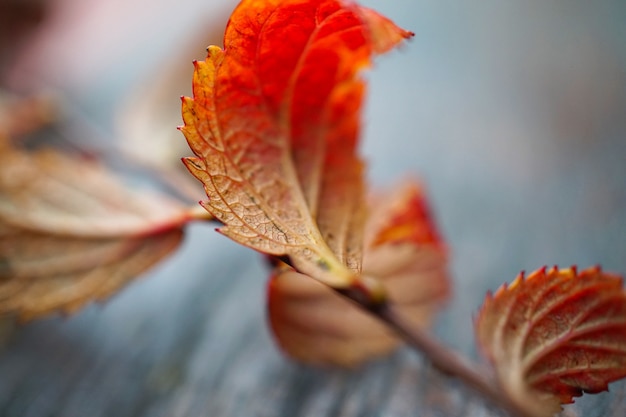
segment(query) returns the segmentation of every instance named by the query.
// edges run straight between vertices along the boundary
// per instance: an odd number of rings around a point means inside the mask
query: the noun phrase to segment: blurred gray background
[[[520,0],[502,1],[362,0],[417,35],[410,43],[378,60],[368,75],[370,90],[364,121],[363,152],[369,162],[369,179],[380,188],[406,176],[419,176],[427,185],[439,224],[451,250],[455,296],[434,331],[450,345],[474,357],[475,353],[471,322],[487,291],[513,279],[520,270],[531,271],[544,265],[601,265],[607,270],[626,274],[626,2],[622,0]],[[214,233],[211,226],[194,226],[181,251],[103,305],[92,306],[69,318],[51,318],[20,327],[0,355],[0,416],[421,416],[483,416],[498,415],[463,387],[432,370],[411,352],[404,351],[355,371],[312,369],[291,363],[275,349],[265,324],[264,289],[267,272],[260,257]],[[3,74],[3,83],[18,91],[52,91],[61,99],[68,118],[83,126],[86,143],[106,138],[129,153],[148,148],[159,162],[189,153],[174,126],[180,124],[179,95],[189,94],[193,59],[203,59],[206,45],[220,43],[225,22],[236,1],[58,0],[47,3],[45,16],[12,57]],[[626,409],[626,386],[618,382],[609,393],[585,398],[568,410],[569,415],[623,416]]]

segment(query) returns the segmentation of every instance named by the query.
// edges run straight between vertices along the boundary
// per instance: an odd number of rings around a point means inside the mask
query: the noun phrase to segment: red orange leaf
[[[429,212],[424,194],[415,182],[408,182],[388,193],[380,193],[371,199],[371,215],[367,221],[365,233],[367,237],[363,261],[363,275],[377,279],[385,286],[390,299],[407,320],[414,326],[427,327],[448,294],[449,284],[446,268],[446,255]],[[272,277],[268,290],[268,309],[270,321],[275,337],[284,351],[302,362],[351,366],[389,352],[399,344],[399,339],[381,323],[368,314],[354,307],[351,303],[322,284],[285,268],[279,268]],[[394,238],[381,241],[381,236],[386,236],[396,227],[400,230],[425,231],[429,233],[392,233]]]
[[[538,416],[549,416],[559,409],[559,404],[570,403],[584,392],[596,393],[607,389],[608,383],[626,376],[626,293],[622,287],[622,278],[605,272],[596,267],[579,272],[574,268],[560,270],[555,267],[548,270],[544,268],[531,274],[526,279],[522,273],[511,285],[500,288],[493,296],[488,295],[476,321],[477,338],[486,355],[494,365],[498,378],[506,391],[517,404]]]
[[[203,206],[225,225],[219,231],[238,242],[270,255],[287,255],[299,271],[336,287],[346,287],[354,283],[361,266],[362,229],[364,220],[362,162],[356,153],[360,111],[364,86],[357,73],[368,65],[372,55],[389,49],[411,34],[370,10],[335,0],[243,0],[233,13],[227,26],[224,40],[225,50],[210,46],[207,60],[195,63],[192,98],[183,99],[184,134],[196,157],[186,159],[187,168],[203,183],[209,199]]]
[[[422,186],[417,181],[407,180],[395,189],[393,193],[385,195],[375,195],[372,200],[376,202],[372,205],[366,242],[370,246],[374,247],[388,243],[397,244],[410,242],[416,245],[425,245],[444,246],[431,215],[431,211]]]

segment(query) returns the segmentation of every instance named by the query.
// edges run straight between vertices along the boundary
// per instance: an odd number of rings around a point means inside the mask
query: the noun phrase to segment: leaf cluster
[[[182,239],[185,226],[192,220],[213,220],[221,223],[218,232],[269,257],[273,266],[268,286],[268,316],[276,340],[286,353],[306,363],[354,366],[394,349],[402,339],[421,351],[438,367],[459,377],[516,416],[550,416],[582,393],[606,391],[610,382],[626,377],[626,296],[621,277],[595,267],[583,270],[542,268],[488,294],[473,323],[478,344],[493,369],[493,376],[481,375],[428,333],[428,326],[449,295],[451,285],[446,268],[449,253],[436,227],[423,185],[414,178],[383,191],[371,190],[364,178],[367,167],[358,152],[360,113],[366,89],[362,74],[375,56],[389,51],[413,35],[371,9],[338,0],[243,0],[232,14],[226,29],[223,48],[211,46],[204,61],[194,63],[193,96],[182,98],[183,133],[195,156],[183,159],[187,168],[202,184],[207,196],[200,211],[163,194],[131,186],[104,164],[84,155],[51,149],[29,149],[17,143],[23,125],[37,126],[37,106],[31,106],[30,123],[0,123],[0,315],[30,320],[55,312],[72,313],[91,301],[102,301],[176,249]],[[17,119],[14,104],[0,108],[6,120]]]

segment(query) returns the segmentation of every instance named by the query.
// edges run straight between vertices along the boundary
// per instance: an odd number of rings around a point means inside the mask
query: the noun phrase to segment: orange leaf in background
[[[388,292],[389,298],[412,326],[427,327],[449,293],[450,285],[446,269],[446,254],[429,211],[425,195],[420,187],[414,182],[407,182],[387,193],[380,193],[370,200],[370,214],[365,229],[366,243],[363,260],[363,274],[380,280]],[[396,335],[383,324],[322,284],[283,266],[276,269],[270,281],[268,289],[268,313],[273,332],[282,349],[296,359],[309,363],[353,366],[372,358],[387,353],[396,347],[400,342]],[[390,232],[397,229],[403,233]]]
[[[620,277],[601,271],[599,267],[587,269],[579,273],[573,268],[559,270],[555,267],[549,270],[541,269],[524,278],[523,273],[510,285],[501,287],[493,296],[488,295],[475,323],[477,338],[485,354],[494,365],[498,378],[506,391],[519,406],[538,416],[550,416],[559,410],[561,404],[570,403],[584,392],[595,393],[609,389],[606,384],[626,376],[626,295]]]
[[[13,147],[6,138],[0,138],[0,316],[17,316],[23,320],[34,319],[53,312],[72,313],[89,301],[100,301],[112,294],[178,247],[183,233],[182,228],[189,221],[200,216],[165,196],[130,188],[113,174],[95,161],[65,154],[50,149],[32,152]]]
[[[373,54],[388,50],[412,34],[397,27],[389,20],[368,9],[336,0],[244,0],[234,11],[227,26],[224,39],[225,50],[210,46],[206,61],[194,63],[193,98],[183,98],[184,135],[197,158],[185,159],[187,167],[203,183],[209,199],[202,205],[225,225],[219,231],[238,242],[270,255],[287,255],[297,270],[337,288],[347,288],[360,278],[363,224],[365,219],[362,176],[363,164],[356,152],[364,83],[358,76],[359,71],[367,67]]]
[[[368,232],[365,237],[367,245],[374,247],[386,243],[396,243],[411,242],[417,245],[425,245],[444,246],[432,218],[431,211],[421,185],[415,181],[404,181],[395,191],[392,195],[376,195],[371,199],[380,203],[373,204],[370,213],[370,221],[371,225],[367,228]]]

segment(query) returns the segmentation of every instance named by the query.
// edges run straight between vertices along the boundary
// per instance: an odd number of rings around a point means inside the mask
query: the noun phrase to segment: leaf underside
[[[525,277],[522,273],[510,286],[503,286],[493,295],[488,295],[478,316],[475,325],[478,340],[483,350],[494,366],[499,379],[510,396],[520,405],[531,409],[537,416],[550,415],[559,410],[559,405],[573,402],[573,398],[585,392],[593,393],[608,390],[608,383],[626,376],[626,293],[622,287],[622,279],[618,276],[603,272],[599,267],[591,268],[579,272],[574,268],[560,270],[555,267],[550,269],[543,268]]]
[[[111,172],[93,160],[48,149],[33,151],[22,150],[5,141],[0,145],[0,316],[16,316],[22,320],[35,319],[54,312],[72,313],[90,301],[102,301],[176,249],[181,241],[183,225],[194,217],[185,207],[164,196],[130,188]]]
[[[184,125],[181,129],[196,157],[185,159],[187,167],[204,185],[208,198],[202,205],[225,225],[219,231],[238,242],[270,255],[287,255],[297,270],[337,288],[352,285],[361,268],[364,210],[363,164],[356,151],[364,84],[357,73],[369,65],[371,55],[389,49],[411,34],[400,29],[387,19],[367,9],[333,0],[266,1],[243,0],[233,13],[225,31],[224,48],[210,47],[205,62],[196,62],[193,83],[193,98],[184,98],[182,109]]]
[[[32,232],[5,227],[0,232],[0,315],[16,315],[22,320],[31,320],[58,311],[68,314],[75,312],[89,302],[105,300],[177,248],[183,235],[181,229],[173,229],[150,236],[136,237],[83,238]]]

